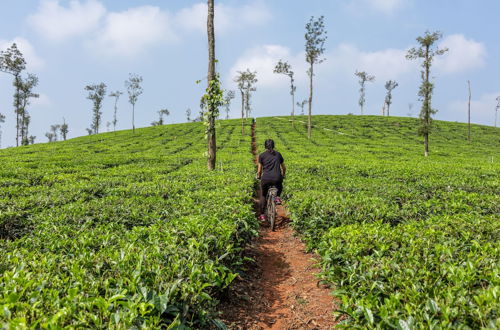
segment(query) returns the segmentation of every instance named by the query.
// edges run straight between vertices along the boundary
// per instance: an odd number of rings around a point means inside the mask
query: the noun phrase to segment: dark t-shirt
[[[260,154],[258,160],[261,165],[262,163],[263,170],[261,180],[276,181],[282,180],[282,177],[280,165],[285,161],[282,156],[279,152],[275,151],[274,152],[270,152],[266,150],[266,151]]]

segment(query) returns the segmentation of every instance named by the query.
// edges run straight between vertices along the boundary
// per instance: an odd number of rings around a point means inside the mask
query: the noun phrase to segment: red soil
[[[316,255],[305,252],[304,243],[298,238],[294,236],[293,229],[288,225],[289,219],[284,207],[278,205],[278,215],[276,232],[271,231],[266,223],[261,226],[260,235],[247,249],[247,255],[255,261],[247,263],[247,271],[235,280],[229,290],[227,297],[220,305],[221,318],[229,329],[329,329],[335,326],[334,317],[332,313],[335,308],[334,298],[329,287],[325,287],[315,275],[318,271]],[[256,155],[255,139],[253,134],[252,152]]]

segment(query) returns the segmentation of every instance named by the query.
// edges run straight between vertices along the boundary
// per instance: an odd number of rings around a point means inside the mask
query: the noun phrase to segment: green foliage
[[[424,160],[416,153],[422,146],[415,133],[420,121],[412,118],[365,116],[315,116],[315,139],[307,140],[304,117],[300,117],[304,126],[292,128],[287,124],[289,118],[258,118],[256,126],[259,147],[268,138],[274,138],[277,148],[283,155],[288,168],[284,191],[284,198],[291,213],[294,226],[300,233],[310,249],[320,253],[324,277],[336,285],[335,295],[341,299],[338,315],[348,316],[342,325],[348,328],[395,328],[408,329],[449,328],[474,329],[499,327],[499,270],[500,246],[498,242],[500,205],[499,158],[500,135],[494,127],[473,125],[479,140],[463,145],[464,124],[436,121],[434,125],[434,154]]]
[[[101,118],[102,114],[101,110],[102,106],[102,102],[106,94],[106,90],[107,86],[104,83],[88,85],[84,89],[89,92],[87,98],[93,102],[93,119],[91,124],[91,128],[94,134],[98,134],[101,122]]]
[[[324,61],[321,57],[325,50],[324,45],[327,38],[327,32],[325,29],[324,20],[324,16],[321,16],[316,20],[313,15],[305,26],[306,30],[305,39],[306,40],[305,49],[306,60],[309,64],[313,64],[320,63]]]
[[[0,150],[2,169],[0,176],[0,297],[0,328],[169,328],[181,327],[204,328],[210,322],[221,291],[231,283],[242,262],[241,252],[245,243],[256,234],[256,224],[251,205],[253,186],[253,165],[249,160],[250,137],[236,134],[239,121],[223,121],[219,135],[219,160],[222,167],[207,173],[202,152],[206,146],[199,137],[204,131],[203,125],[196,123],[152,127],[137,130],[135,135],[129,130],[77,138],[62,142]]]
[[[361,115],[363,115],[363,111],[365,103],[365,92],[366,88],[365,86],[366,82],[371,82],[375,81],[375,76],[371,75],[364,71],[360,72],[356,70],[355,74],[359,79],[360,88],[359,93],[360,91],[360,97],[358,103],[360,105],[361,111]]]
[[[430,80],[430,70],[434,57],[442,55],[448,51],[448,49],[432,48],[436,41],[442,38],[442,34],[439,32],[432,32],[426,31],[423,37],[417,37],[416,41],[420,44],[420,48],[411,48],[408,52],[406,58],[410,60],[422,59],[422,69],[421,74],[422,82],[418,94],[422,102],[422,106],[420,116],[421,120],[421,124],[418,131],[422,135],[427,135],[431,132],[432,124],[432,114],[436,114],[437,110],[432,108],[431,104],[434,85]]]
[[[206,89],[206,92],[202,97],[201,101],[204,107],[203,116],[203,121],[206,128],[205,131],[205,137],[215,133],[215,126],[214,124],[219,115],[219,109],[225,102],[224,95],[224,91],[221,87],[220,78],[218,72],[213,80],[209,81],[208,86]]]

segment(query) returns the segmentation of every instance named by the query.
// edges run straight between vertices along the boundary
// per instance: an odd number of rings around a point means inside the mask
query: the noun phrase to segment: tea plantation
[[[218,121],[218,168],[211,173],[206,170],[204,127],[199,123],[160,126],[77,138],[67,141],[0,150],[0,328],[131,328],[222,327],[214,312],[223,291],[233,280],[244,258],[241,252],[246,243],[258,233],[252,205],[255,170],[251,151],[250,120],[245,121],[247,135],[241,135],[241,120]],[[421,139],[416,135],[417,119],[408,118],[357,116],[314,116],[313,140],[307,139],[303,116],[298,116],[293,127],[289,117],[258,118],[255,123],[259,152],[266,138],[275,138],[277,149],[284,155],[288,169],[284,195],[295,228],[311,249],[320,254],[324,277],[335,285],[335,294],[340,300],[341,325],[350,328],[499,328],[500,192],[500,131],[492,127],[472,126],[472,143],[465,141],[466,125],[436,121],[431,140],[431,156],[424,159]]]
[[[293,128],[289,117],[257,118],[257,134],[260,151],[266,138],[273,138],[289,169],[285,185],[284,195],[296,229],[302,235],[310,248],[320,254],[324,277],[334,283],[341,307],[337,314],[346,328],[392,328],[407,329],[450,328],[459,329],[500,328],[500,239],[500,129],[473,124],[471,144],[466,141],[467,125],[436,121],[431,140],[431,156],[425,159],[421,139],[416,135],[418,119],[368,116],[314,116],[313,140],[307,140],[305,125],[306,117],[299,117]]]
[[[254,170],[250,148],[250,135],[241,135],[241,120],[218,123],[218,140],[219,154],[216,171],[206,171],[204,127],[201,123],[160,126],[129,131],[102,134],[59,142],[0,150],[0,328],[65,328],[160,328],[182,324],[196,328],[208,326],[207,322],[216,323],[210,314],[219,294],[235,277],[235,270],[242,260],[240,251],[247,240],[256,234],[256,223],[251,204]],[[250,119],[246,131],[250,133]]]

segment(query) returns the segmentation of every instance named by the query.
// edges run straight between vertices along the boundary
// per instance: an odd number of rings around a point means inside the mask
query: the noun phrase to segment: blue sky
[[[412,102],[412,116],[417,116],[420,106],[417,96],[420,77],[418,63],[407,61],[404,57],[408,48],[415,46],[415,38],[427,30],[444,32],[440,45],[449,47],[450,52],[435,62],[433,69],[435,88],[434,107],[438,109],[437,119],[453,121],[467,121],[467,79],[472,83],[472,122],[493,125],[496,99],[500,94],[500,46],[496,32],[500,2],[496,0],[317,0],[301,1],[279,0],[216,0],[216,56],[219,60],[218,69],[226,89],[236,89],[233,80],[237,70],[257,70],[257,90],[252,98],[253,116],[288,115],[292,109],[286,76],[273,74],[272,70],[278,59],[289,60],[296,74],[298,101],[308,96],[306,68],[304,57],[304,26],[311,16],[324,15],[328,34],[324,63],[316,66],[314,114],[358,114],[358,84],[354,72],[362,69],[376,76],[375,82],[367,85],[365,114],[380,114],[385,94],[384,83],[391,78],[400,84],[393,92],[392,115],[407,116]],[[37,91],[42,96],[33,102],[29,110],[32,117],[31,134],[37,135],[37,142],[46,142],[45,134],[51,124],[61,123],[64,116],[70,127],[69,137],[84,135],[91,122],[91,102],[86,99],[85,84],[105,82],[109,91],[124,90],[124,82],[132,71],[144,77],[144,91],[136,106],[136,127],[148,126],[157,116],[156,111],[166,107],[171,113],[166,122],[182,122],[186,120],[185,112],[188,107],[196,114],[199,110],[199,100],[205,86],[195,82],[204,78],[207,70],[206,5],[204,1],[178,0],[160,1],[60,0],[2,0],[0,15],[0,49],[5,49],[15,40],[29,62],[27,72],[38,74],[40,81]],[[15,135],[11,77],[0,73],[0,112],[7,116],[6,124],[2,124],[2,147],[15,145]],[[119,101],[118,129],[131,128],[131,107],[124,94]],[[112,120],[113,102],[108,96],[103,105],[104,123]],[[232,105],[231,118],[239,117],[239,93]]]

